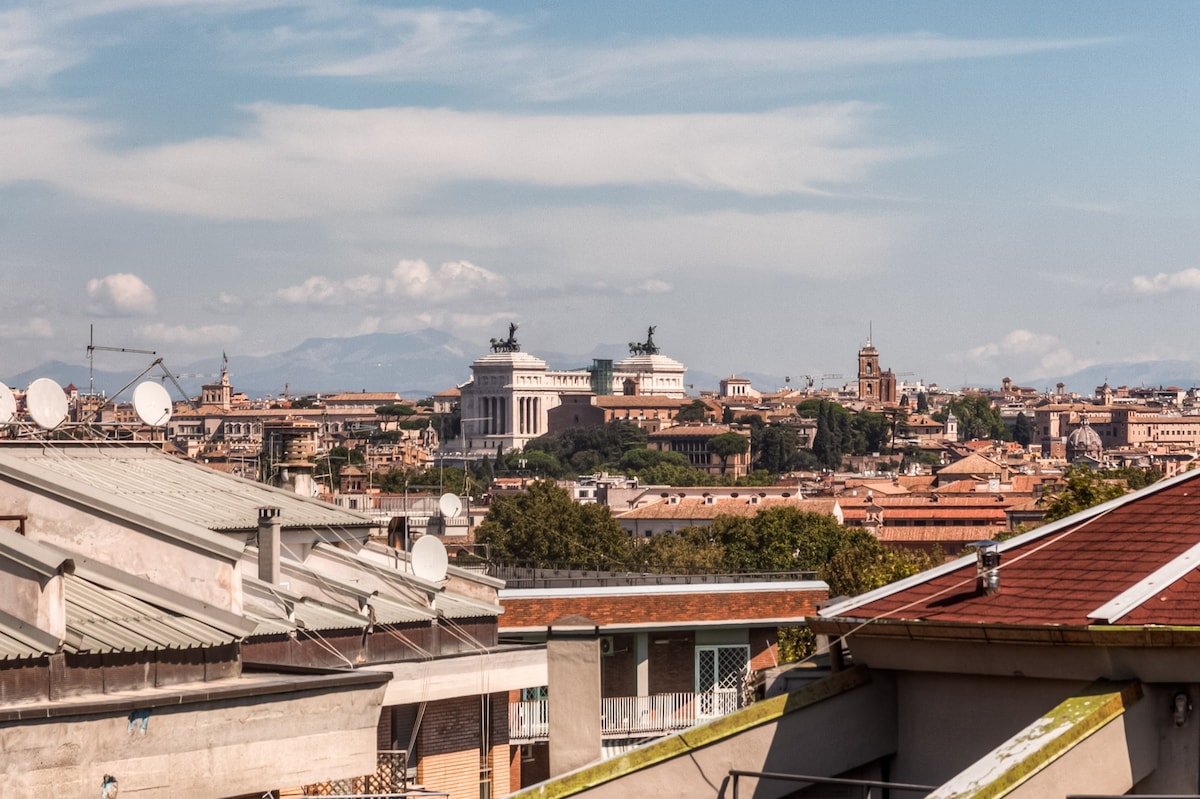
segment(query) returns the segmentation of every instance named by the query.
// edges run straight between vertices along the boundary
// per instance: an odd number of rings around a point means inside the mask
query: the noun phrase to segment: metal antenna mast
[[[89,364],[89,395],[94,397],[94,379],[93,374],[94,356],[94,352],[98,350],[101,351],[156,355],[156,351],[150,351],[138,349],[122,348],[102,346],[94,345],[94,325],[89,325],[89,343],[87,347],[87,353]]]

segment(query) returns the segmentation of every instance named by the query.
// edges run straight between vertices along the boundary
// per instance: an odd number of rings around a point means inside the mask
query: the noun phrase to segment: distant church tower
[[[858,396],[860,400],[872,403],[880,401],[880,381],[879,354],[869,337],[865,346],[858,351]]]
[[[220,383],[202,385],[202,405],[209,406],[216,406],[226,411],[230,411],[232,404],[232,390],[227,369],[223,365]]]
[[[866,345],[858,351],[858,398],[865,403],[873,405],[882,404],[895,404],[897,391],[895,374],[889,369],[885,371],[880,369],[878,352],[869,336]]]

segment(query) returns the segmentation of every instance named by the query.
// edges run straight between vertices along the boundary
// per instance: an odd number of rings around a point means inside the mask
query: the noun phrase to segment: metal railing
[[[591,568],[575,566],[546,564],[538,565],[507,563],[488,563],[487,575],[505,580],[508,589],[532,589],[664,585],[705,585],[731,583],[749,583],[816,580],[816,573],[809,571],[795,571],[773,572],[758,571],[718,574],[659,574],[643,572],[612,571],[597,567]]]
[[[730,714],[741,707],[739,693],[718,690],[700,693],[682,692],[641,696],[611,697],[602,699],[601,712],[601,738],[623,738],[655,737],[691,728],[701,723]],[[549,730],[549,699],[510,702],[509,723],[509,737],[511,743],[529,743],[548,740]]]
[[[880,780],[829,777],[818,775],[787,774],[774,772],[763,772],[731,769],[721,783],[718,793],[718,799],[740,799],[740,778],[744,777],[756,780],[768,780],[803,783],[818,785],[856,787],[862,789],[860,795],[867,799],[876,795],[872,792],[876,788],[881,789],[881,795],[886,796],[891,791],[927,794],[939,786],[895,782]],[[731,794],[726,792],[732,786]]]

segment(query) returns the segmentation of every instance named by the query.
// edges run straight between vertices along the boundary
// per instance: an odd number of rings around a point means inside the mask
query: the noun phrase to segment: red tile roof
[[[1196,552],[1181,560],[1200,540],[1200,471],[1189,472],[1004,543],[999,594],[975,595],[975,562],[965,559],[924,573],[831,608],[821,615],[860,619],[881,618],[960,623],[997,623],[1021,625],[1162,624],[1200,624],[1200,576],[1196,572]],[[1120,597],[1122,610],[1096,613]],[[1131,591],[1155,572],[1154,587]]]

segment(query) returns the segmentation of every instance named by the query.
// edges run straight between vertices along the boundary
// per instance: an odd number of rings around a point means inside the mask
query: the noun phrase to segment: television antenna
[[[137,354],[156,355],[155,351],[137,349],[101,346],[94,344],[94,325],[89,325],[89,342],[87,346],[87,354],[89,365],[89,395],[94,395],[94,378],[93,374],[94,358],[94,352],[98,350],[102,351],[128,353]]]

